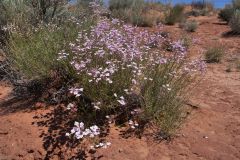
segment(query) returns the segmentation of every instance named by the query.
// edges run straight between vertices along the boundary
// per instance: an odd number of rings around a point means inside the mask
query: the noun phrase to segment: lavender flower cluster
[[[185,63],[185,61],[187,50],[180,41],[170,43],[172,44],[173,53],[167,53],[159,49],[166,39],[159,33],[155,33],[122,23],[119,19],[113,19],[99,18],[97,24],[89,29],[80,31],[75,42],[69,44],[71,52],[67,53],[64,51],[58,54],[59,55],[58,60],[67,60],[73,68],[78,76],[78,84],[82,87],[72,87],[69,92],[77,98],[83,95],[87,96],[92,102],[92,107],[96,110],[109,107],[127,107],[128,103],[128,96],[132,94],[142,94],[135,88],[141,88],[141,85],[146,81],[152,83],[156,82],[160,78],[165,78],[168,76],[177,77],[179,71],[185,74],[187,74],[198,71],[203,71],[205,68],[205,64],[201,61],[193,61],[189,63]],[[96,126],[84,129],[84,123],[75,122],[75,125],[68,135],[74,135],[77,139],[81,139],[87,136],[94,137],[100,134],[100,129]],[[183,64],[181,68],[176,71],[169,70],[169,73],[165,73],[161,77],[153,76],[149,73],[153,72],[159,69],[158,66],[166,65],[173,62],[179,64]],[[167,92],[171,92],[171,81],[160,86]],[[137,122],[129,119],[129,124],[130,128],[134,129],[140,125]],[[103,144],[103,143],[96,146],[97,148],[103,146],[105,147],[111,144]],[[91,3],[92,7],[97,8],[100,7],[94,3]],[[69,109],[73,108],[73,105],[68,105]],[[131,113],[138,113],[133,110]],[[97,11],[95,14],[99,14]],[[174,68],[170,65],[168,66]]]
[[[80,122],[75,122],[74,125],[73,130],[72,128],[71,133],[66,133],[66,136],[75,135],[73,136],[77,139],[82,139],[87,136],[91,137],[92,138],[99,135],[100,134],[100,130],[98,126],[95,125],[90,127],[91,128],[86,128],[84,127],[84,123],[82,122],[78,123]]]

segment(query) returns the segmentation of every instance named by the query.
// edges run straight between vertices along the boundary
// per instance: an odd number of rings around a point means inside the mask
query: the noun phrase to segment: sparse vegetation
[[[170,9],[166,15],[165,18],[165,23],[168,25],[173,25],[178,22],[181,22],[184,18],[184,6],[182,5],[178,5],[180,4],[176,5],[172,8],[170,8]]]
[[[190,21],[186,22],[186,24],[184,26],[185,30],[189,32],[195,32],[198,26],[198,23],[195,21]]]
[[[191,4],[192,8],[193,8],[197,9],[202,10],[207,8],[209,10],[213,10],[214,8],[213,3],[210,1],[209,1],[205,0],[207,1],[203,0],[205,1],[199,0],[194,0],[194,2],[193,0]]]
[[[192,38],[191,38],[186,35],[185,35],[181,38],[182,44],[186,49],[189,49],[193,42],[192,43]]]
[[[33,31],[28,33],[29,34],[23,35],[17,31],[13,31],[10,36],[8,46],[10,53],[10,59],[14,65],[23,75],[28,77],[29,79],[49,77],[54,70],[57,70],[60,64],[56,60],[57,54],[60,50],[67,49],[68,45],[67,44],[75,39],[77,34],[77,28],[74,24],[66,23],[67,27],[62,25],[60,29],[59,27],[52,25],[46,25],[40,26]]]
[[[138,26],[149,27],[153,26],[157,24],[161,21],[162,16],[161,13],[163,9],[163,5],[162,5],[159,3],[149,3],[145,2],[142,0],[128,0],[124,1],[120,0],[110,0],[109,3],[109,8],[111,11],[112,16],[120,19],[126,22],[129,22],[134,25]]]
[[[240,34],[240,10],[236,10],[229,23],[230,26],[233,32],[237,34]]]
[[[221,9],[219,13],[219,18],[223,20],[224,21],[228,22],[229,23],[232,18],[235,14],[236,11],[239,10],[240,10],[240,0],[233,0],[231,5],[226,5],[224,9],[223,7],[222,11]]]
[[[220,10],[219,14],[219,18],[223,20],[224,21],[229,22],[231,20],[232,16],[234,13],[234,9],[230,6],[226,6],[224,9]]]
[[[216,47],[212,47],[208,49],[207,50],[205,54],[206,62],[209,63],[219,63],[224,55],[225,51],[224,48],[223,48],[220,46],[214,46]]]
[[[196,17],[201,16],[207,16],[209,13],[210,12],[206,9],[199,10],[197,9],[191,9],[193,10],[189,12],[188,15],[191,15]]]
[[[187,14],[190,15],[197,17],[198,16],[207,16],[210,12],[214,10],[214,8],[213,4],[209,1],[196,0],[198,1],[193,1],[191,5],[192,7],[192,11],[191,11]]]

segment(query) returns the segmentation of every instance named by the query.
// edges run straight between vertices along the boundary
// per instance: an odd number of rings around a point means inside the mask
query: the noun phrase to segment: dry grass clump
[[[196,21],[192,20],[193,21],[189,21],[185,23],[184,28],[186,31],[191,32],[195,32],[196,31],[198,27],[198,23]]]
[[[205,16],[209,15],[210,12],[214,10],[214,8],[213,3],[209,1],[205,1],[197,0],[198,1],[194,1],[191,3],[192,11],[191,11],[187,14],[190,15],[197,17],[198,16]]]
[[[208,48],[206,52],[205,53],[205,58],[207,63],[219,63],[222,59],[225,53],[224,47],[223,49],[221,46],[216,46]]]
[[[162,11],[163,13],[163,5],[159,3],[149,3],[145,2],[142,0],[128,0],[124,1],[120,0],[110,0],[109,3],[109,8],[111,12],[112,16],[120,19],[126,22],[130,22],[132,24],[137,26],[150,27],[155,25],[159,23],[161,20],[163,16]]]
[[[170,8],[170,9],[166,15],[165,18],[165,24],[170,25],[174,25],[174,24],[183,20],[185,16],[184,15],[184,6],[182,5],[178,5],[180,4],[176,5],[172,8]]]
[[[230,26],[233,32],[237,34],[240,34],[240,10],[236,10],[229,23]]]
[[[232,4],[224,6],[226,7],[221,10],[220,11],[218,15],[221,20],[222,18],[222,20],[227,22],[228,23],[229,23],[237,11],[240,10],[240,0],[233,0],[232,3]]]

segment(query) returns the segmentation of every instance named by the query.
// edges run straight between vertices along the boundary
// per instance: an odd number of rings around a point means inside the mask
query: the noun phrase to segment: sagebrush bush
[[[193,0],[191,4],[192,8],[200,10],[205,10],[203,9],[212,10],[214,9],[214,6],[212,2],[210,1],[197,0]]]
[[[153,77],[154,81],[143,81],[142,89],[141,92],[143,97],[144,115],[140,118],[144,121],[150,121],[153,119],[161,128],[164,133],[168,134],[172,134],[175,129],[179,126],[183,117],[183,110],[184,98],[179,95],[186,96],[186,94],[183,88],[186,89],[189,84],[193,82],[193,79],[186,73],[182,72],[180,68],[184,67],[184,63],[178,63],[172,59],[167,62],[166,64],[156,65],[150,70],[145,74],[150,77]],[[175,78],[171,77],[174,75],[167,76],[167,73],[174,73]],[[166,78],[159,78],[157,79],[155,78],[163,76]]]
[[[52,24],[42,24],[32,28],[26,35],[26,33],[22,34],[19,30],[9,30],[10,34],[9,41],[7,47],[9,50],[9,59],[14,67],[25,77],[29,79],[33,79],[37,78],[39,79],[49,77],[51,76],[52,72],[56,71],[60,68],[62,68],[68,72],[70,72],[69,67],[64,64],[61,64],[55,59],[59,56],[56,54],[62,50],[68,50],[68,44],[75,39],[80,28],[78,24],[76,24],[75,20],[67,20],[59,26]],[[86,20],[81,22],[83,29],[89,28],[93,24],[95,20],[89,18]]]
[[[192,38],[191,38],[186,35],[185,35],[181,38],[182,44],[186,49],[189,49],[190,47],[193,43],[193,42]]]
[[[141,0],[127,0],[123,1],[119,0],[110,0],[109,3],[109,8],[110,10],[114,10],[117,9],[115,10],[122,9],[128,9],[136,6],[134,5],[137,5],[137,3],[143,3],[143,1]]]
[[[68,43],[76,38],[77,32],[75,27],[69,23],[67,27],[59,27],[52,25],[46,25],[48,26],[43,25],[27,35],[23,35],[17,31],[11,33],[9,41],[8,48],[10,49],[11,57],[14,66],[25,76],[30,79],[46,77],[49,77],[52,71],[57,68],[59,64],[56,61],[57,53],[66,47],[66,43]]]
[[[235,9],[231,7],[225,7],[224,9],[220,10],[219,14],[218,15],[219,18],[224,21],[229,22],[231,19],[234,13]]]
[[[142,0],[129,0],[125,1],[119,0],[110,0],[109,3],[109,9],[111,10],[112,16],[120,19],[126,22],[130,22],[132,24],[137,26],[150,27],[155,25],[161,21],[160,18],[162,17],[161,12],[162,8],[163,8],[161,4],[157,3],[149,3],[145,2]]]
[[[64,66],[64,64],[59,64],[56,60],[57,54],[60,50],[67,49],[67,44],[76,38],[79,29],[76,21],[79,17],[75,12],[76,10],[72,11],[68,10],[67,1],[63,0],[57,1],[52,1],[44,0],[40,1],[32,0],[27,1],[21,0],[0,1],[0,8],[5,9],[0,11],[2,13],[0,17],[4,17],[0,19],[0,20],[4,22],[5,33],[9,35],[5,42],[9,52],[7,57],[12,64],[16,71],[21,73],[21,75],[28,79],[43,78],[49,77],[52,73],[60,68],[68,69],[68,66]],[[93,23],[93,19],[88,17],[86,22],[86,14],[84,19],[83,17],[81,22],[89,28]]]
[[[233,32],[239,34],[240,32],[240,10],[236,10],[229,23],[230,26]]]
[[[233,0],[232,3],[233,4],[227,5],[221,10],[220,11],[218,15],[220,19],[224,20],[222,21],[230,22],[230,21],[235,13],[237,11],[235,10],[240,10],[240,0]]]
[[[221,46],[215,46],[213,47],[212,47],[208,49],[207,50],[205,53],[205,58],[207,63],[219,63],[223,57],[225,53],[224,47],[223,49]]]
[[[42,1],[34,0],[27,0],[29,1],[23,0],[4,0],[0,2],[0,3],[4,8],[5,9],[0,12],[4,12],[8,22],[13,24],[16,26],[23,25],[17,23],[25,23],[36,24],[43,21],[45,22],[49,22],[53,20],[54,19],[58,21],[63,18],[64,18],[68,15],[67,8],[67,0],[52,1],[46,0],[40,0]]]
[[[183,13],[184,9],[184,6],[180,5],[175,5],[174,7],[170,9],[170,10],[166,15],[165,19],[165,23],[168,25],[174,25],[176,23],[181,21],[184,17],[184,11]]]
[[[207,16],[209,14],[209,10],[207,8],[205,9],[200,10],[198,9],[192,9],[192,11],[188,12],[188,15],[197,17],[200,16]]]
[[[195,32],[197,30],[198,24],[196,21],[193,20],[191,21],[186,22],[184,27],[186,31],[191,32]]]
[[[0,1],[0,41],[2,41],[2,44],[6,45],[9,36],[7,36],[6,28],[13,28],[13,27],[23,34],[28,34],[28,32],[31,32],[32,27],[36,27],[40,24],[45,23],[45,24],[50,23],[59,24],[63,22],[70,17],[70,12],[68,12],[68,9],[67,0],[54,1],[44,0],[39,1],[37,0],[4,0]]]
[[[134,23],[134,25],[140,24],[143,20],[142,16],[142,12],[144,5],[144,1],[142,0],[128,0],[124,1],[118,0],[110,0],[109,3],[109,9],[111,10],[113,17],[116,17],[129,22]]]

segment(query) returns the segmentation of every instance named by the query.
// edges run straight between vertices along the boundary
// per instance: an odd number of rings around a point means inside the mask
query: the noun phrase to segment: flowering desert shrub
[[[66,53],[65,51],[60,53],[58,60],[68,62],[72,67],[77,77],[75,85],[70,88],[70,93],[76,98],[71,104],[77,103],[77,109],[90,117],[96,117],[103,114],[107,115],[112,114],[124,113],[129,124],[132,129],[150,122],[158,124],[163,131],[170,134],[178,125],[182,116],[182,111],[183,99],[186,95],[186,89],[191,83],[198,70],[204,70],[204,64],[200,61],[186,62],[186,50],[181,41],[171,43],[172,47],[172,52],[167,52],[159,50],[166,39],[159,33],[152,33],[146,30],[141,30],[130,25],[127,25],[116,19],[110,19],[100,18],[95,26],[92,26],[90,30],[83,30],[78,33],[78,37],[74,42],[70,43],[70,50]],[[72,134],[76,137],[76,134],[73,130]]]
[[[88,17],[80,22],[74,20],[73,26],[67,24],[67,27],[51,25],[38,28],[25,35],[12,31],[10,47],[13,61],[16,67],[22,72],[31,78],[35,78],[39,76],[48,77],[51,73],[51,71],[63,68],[67,74],[71,74],[71,83],[68,83],[68,94],[66,108],[76,120],[71,130],[65,136],[73,137],[78,140],[89,139],[99,136],[106,125],[115,121],[120,117],[123,124],[126,124],[131,131],[143,128],[149,123],[153,123],[163,132],[169,135],[178,127],[183,116],[183,107],[185,99],[188,97],[189,89],[194,81],[195,77],[205,69],[205,64],[200,60],[191,61],[187,59],[187,49],[183,41],[172,41],[166,37],[162,36],[161,32],[152,32],[142,28],[138,28],[124,23],[117,19],[112,19],[101,16],[101,7],[98,3],[92,2],[90,4],[93,9],[92,15],[94,23]],[[95,140],[93,148],[108,147],[111,142],[104,142]],[[163,50],[166,41],[170,50]]]

